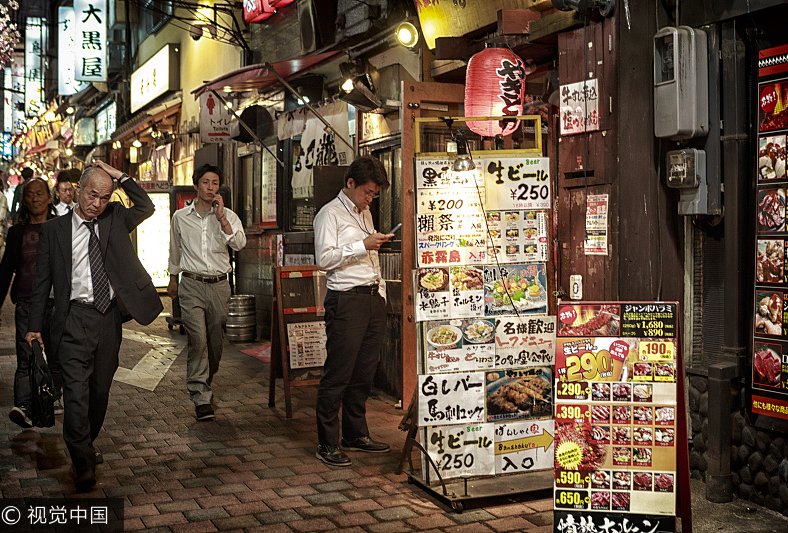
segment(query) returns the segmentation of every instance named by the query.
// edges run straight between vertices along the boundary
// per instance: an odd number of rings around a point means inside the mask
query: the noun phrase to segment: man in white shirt
[[[77,205],[74,200],[75,192],[73,181],[78,180],[81,173],[76,169],[65,169],[58,174],[56,188],[57,195],[59,199],[59,203],[55,207],[56,214],[59,216],[72,212]],[[73,180],[74,172],[76,173],[76,180]]]
[[[223,329],[227,320],[230,292],[228,277],[231,267],[227,247],[239,252],[246,244],[246,237],[240,220],[236,214],[225,206],[219,191],[223,181],[221,168],[210,165],[204,165],[195,170],[193,181],[198,196],[193,204],[176,211],[172,218],[169,263],[170,281],[167,291],[172,298],[179,298],[182,320],[188,336],[187,389],[194,404],[197,421],[206,421],[215,419],[211,382],[218,369],[223,347]]]
[[[365,416],[367,400],[379,359],[385,328],[385,283],[381,276],[377,250],[394,236],[375,231],[369,207],[382,188],[389,187],[386,171],[380,161],[373,157],[365,156],[357,159],[351,164],[345,177],[345,186],[334,200],[327,203],[319,212],[314,221],[316,262],[319,267],[327,272],[327,294],[325,300],[325,318],[327,338],[327,356],[317,394],[316,412],[318,436],[317,458],[330,466],[348,466],[352,463],[343,450],[384,453],[390,450],[389,445],[371,440]],[[339,415],[340,403],[342,411],[341,432],[341,449]]]

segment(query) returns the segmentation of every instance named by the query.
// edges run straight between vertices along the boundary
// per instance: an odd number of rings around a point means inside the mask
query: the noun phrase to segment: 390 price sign
[[[580,490],[555,490],[555,507],[559,509],[587,509],[590,502],[590,498],[588,491]]]
[[[556,405],[555,416],[556,421],[568,421],[583,422],[590,419],[590,411],[588,405]]]

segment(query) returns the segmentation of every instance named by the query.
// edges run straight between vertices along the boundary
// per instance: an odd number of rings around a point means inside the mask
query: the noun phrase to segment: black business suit
[[[122,337],[122,322],[132,318],[144,325],[153,321],[163,308],[149,275],[140,262],[128,235],[137,225],[154,213],[154,206],[147,194],[131,179],[126,179],[121,186],[133,203],[133,207],[127,208],[117,202],[109,203],[97,222],[100,248],[105,270],[117,301],[103,313],[94,308],[81,305],[71,300],[72,270],[72,232],[73,214],[61,216],[44,224],[38,253],[37,274],[38,283],[31,299],[30,331],[41,331],[50,289],[54,288],[54,311],[50,326],[50,342],[57,347],[64,378],[64,437],[77,473],[94,468],[95,462],[93,443],[104,421],[112,379],[118,366],[118,353]]]

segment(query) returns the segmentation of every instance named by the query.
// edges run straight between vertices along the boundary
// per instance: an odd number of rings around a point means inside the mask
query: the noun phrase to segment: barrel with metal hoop
[[[230,342],[248,342],[256,340],[256,316],[255,295],[236,295],[230,297],[229,304],[229,310],[226,327],[227,337]]]

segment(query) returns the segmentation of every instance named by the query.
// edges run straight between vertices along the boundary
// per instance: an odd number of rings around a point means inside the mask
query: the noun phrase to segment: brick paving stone
[[[528,502],[528,506],[537,512],[552,511],[554,503],[551,497],[546,499],[536,500],[532,500]]]
[[[214,519],[213,522],[215,524],[219,531],[227,531],[236,528],[254,527],[260,525],[259,521],[249,514],[245,516],[232,516],[228,518]]]
[[[458,526],[455,526],[450,528],[446,528],[446,531],[450,531],[452,533],[481,533],[492,532],[493,530],[488,527],[483,523],[469,523]]]
[[[249,487],[243,483],[235,483],[231,484],[222,484],[208,487],[209,491],[214,495],[233,494],[240,492],[248,491]]]
[[[175,512],[173,513],[162,514],[153,516],[142,517],[142,520],[147,528],[150,528],[162,526],[169,526],[187,523],[188,521],[184,514],[179,512]]]
[[[256,514],[255,516],[261,523],[265,524],[288,523],[302,518],[297,512],[292,509],[285,509],[287,510],[282,510]]]
[[[409,531],[414,531],[411,527],[401,522],[386,522],[382,523],[372,524],[366,527],[367,530],[373,533],[397,533]]]
[[[251,528],[246,528],[244,533],[289,533],[293,531],[287,524],[281,523],[275,524],[269,524],[262,526]]]
[[[404,506],[397,506],[374,511],[371,514],[376,518],[384,521],[397,520],[404,520],[418,515],[408,507]]]
[[[240,502],[236,496],[232,494],[225,494],[221,495],[216,495],[207,497],[195,498],[200,507],[205,508],[238,504]]]
[[[117,497],[128,496],[134,494],[139,494],[144,492],[144,489],[140,485],[132,484],[134,485],[129,485],[114,487],[107,487],[105,490],[106,495],[112,497]],[[99,475],[98,479],[98,483],[101,484],[101,479]]]
[[[183,513],[187,518],[190,521],[212,520],[222,518],[226,518],[230,515],[221,507],[212,507],[203,509],[199,508],[194,510],[188,510]]]
[[[272,510],[279,510],[307,506],[310,504],[301,496],[291,496],[293,497],[279,498],[272,498],[265,502]]]
[[[356,513],[340,514],[330,517],[332,521],[342,528],[353,526],[362,526],[375,523],[378,521],[367,512],[358,512]]]
[[[500,518],[512,516],[521,516],[533,514],[535,511],[527,505],[522,503],[516,503],[514,504],[489,507],[488,511],[493,515]]]
[[[497,532],[516,531],[528,531],[529,529],[535,527],[529,521],[522,517],[516,516],[510,516],[503,518],[499,518],[488,522],[485,524]]]
[[[177,500],[177,501],[161,503],[157,504],[158,509],[163,513],[179,511],[188,511],[197,509],[201,508],[197,501],[190,499],[186,499],[184,500]]]
[[[532,514],[525,516],[528,521],[538,526],[544,526],[548,525],[552,526],[553,522],[553,511],[547,511],[539,513]]]
[[[224,508],[230,516],[251,515],[258,513],[266,512],[271,510],[269,506],[263,501],[254,501],[252,502],[248,502],[226,505],[225,504]]]
[[[459,524],[485,523],[496,518],[486,510],[478,509],[466,510],[462,513],[451,513],[447,515],[451,517],[451,519]]]
[[[297,474],[299,475],[290,476],[284,479],[287,484],[296,486],[301,485],[307,485],[320,484],[325,483],[325,479],[319,474]]]
[[[329,520],[325,518],[316,518],[318,519],[300,520],[287,523],[294,531],[303,532],[322,531],[335,530],[336,526]]]
[[[340,491],[349,489],[353,488],[353,485],[347,481],[336,481],[321,483],[314,485],[315,489],[320,492],[329,492]]]
[[[298,508],[298,513],[305,519],[319,517],[326,517],[330,518],[343,513],[338,507],[330,505],[310,505],[312,506]]]
[[[290,469],[286,467],[280,468],[269,468],[262,470],[258,472],[258,476],[262,479],[269,478],[282,478],[294,475],[294,473]]]
[[[352,500],[338,505],[343,511],[351,513],[356,512],[378,510],[384,508],[379,503],[371,499]]]
[[[301,496],[315,494],[318,492],[314,488],[308,485],[302,486],[293,486],[278,488],[273,490],[281,497],[297,496]]]
[[[418,530],[425,530],[429,528],[438,528],[456,526],[455,522],[454,522],[445,515],[435,513],[425,516],[419,516],[407,519],[406,522]]]
[[[141,505],[127,506],[124,510],[124,518],[130,518],[146,516],[160,515],[161,513],[158,507],[152,503]]]
[[[255,490],[250,490],[238,492],[233,494],[240,502],[264,501],[270,498],[274,498],[279,496],[272,489],[259,489]]]
[[[201,487],[205,487],[222,484],[221,480],[215,477],[205,477],[201,478],[193,478],[180,480],[181,484],[186,488]]]
[[[145,492],[145,493],[129,495],[128,498],[133,506],[149,504],[150,503],[159,503],[172,501],[172,498],[168,492],[163,491],[159,492]]]
[[[325,493],[321,494],[304,495],[304,499],[313,505],[324,505],[335,504],[349,501],[348,497],[342,494],[338,493]]]
[[[212,521],[206,519],[205,521],[195,522],[179,525],[170,526],[173,533],[208,533],[220,531]]]
[[[200,497],[208,497],[213,494],[205,487],[195,487],[193,488],[185,488],[174,490],[168,491],[173,500],[188,499],[196,499]]]

